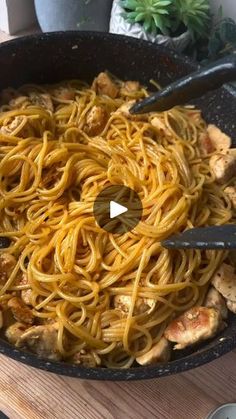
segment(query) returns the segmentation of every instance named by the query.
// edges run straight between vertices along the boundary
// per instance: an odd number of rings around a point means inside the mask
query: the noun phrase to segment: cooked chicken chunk
[[[136,81],[129,81],[122,83],[122,88],[121,86],[120,93],[123,95],[128,95],[136,92],[139,91],[140,87],[140,83]]]
[[[105,95],[110,97],[114,99],[115,98],[117,97],[119,90],[117,86],[108,75],[107,73],[103,72],[101,72],[94,80],[92,85],[92,89],[95,90],[96,93],[100,95]]]
[[[85,130],[86,131],[88,135],[93,135],[91,136],[99,135],[103,130],[106,124],[107,120],[107,115],[106,111],[103,107],[99,106],[93,106],[87,116]]]
[[[4,125],[0,128],[0,132],[5,135],[13,135],[17,132],[18,135],[24,135],[23,128],[23,127],[19,129],[20,125],[21,125],[24,118],[22,117],[24,116],[17,116],[13,118],[13,119],[9,124],[5,125]]]
[[[72,357],[71,361],[75,364],[82,365],[82,366],[92,368],[97,367],[97,364],[93,356],[87,352],[83,349],[82,349]]]
[[[13,270],[16,264],[16,260],[15,257],[10,254],[6,253],[4,253],[0,255],[0,284],[5,284]]]
[[[154,117],[151,121],[151,125],[156,128],[160,131],[164,132],[165,134],[170,136],[171,134],[168,128],[164,123],[165,122],[162,122],[161,118],[157,117]]]
[[[135,100],[132,100],[128,101],[124,103],[117,109],[115,113],[120,113],[129,118],[132,118],[136,115],[132,115],[129,111],[130,109],[136,102]]]
[[[116,110],[114,114],[121,114],[128,118],[133,120],[136,121],[147,121],[148,119],[148,115],[146,114],[137,115],[133,114],[130,113],[130,109],[136,102],[135,100],[131,100],[124,103]]]
[[[236,302],[228,300],[227,299],[227,303],[226,303],[229,310],[234,313],[236,314]]]
[[[215,150],[214,144],[212,142],[207,132],[203,132],[205,133],[201,133],[199,137],[198,142],[201,152],[204,155],[209,154],[214,152]]]
[[[37,106],[42,107],[52,112],[53,112],[54,109],[52,101],[50,95],[46,93],[41,93],[33,92],[35,93],[30,93],[29,97],[32,104],[33,105]]]
[[[8,302],[8,306],[11,310],[14,317],[17,321],[28,324],[33,324],[34,320],[34,317],[32,312],[21,299],[17,297],[12,297]]]
[[[160,362],[168,362],[170,359],[171,351],[170,344],[167,339],[163,337],[160,341],[156,344],[145,354],[136,358],[137,363],[141,365],[147,365],[154,364]]]
[[[26,104],[29,98],[26,96],[20,96],[16,98],[15,98],[10,101],[10,106],[13,108],[17,109],[21,108],[23,104]]]
[[[220,130],[219,128],[212,124],[210,124],[209,126],[208,124],[207,130],[209,137],[214,147],[217,151],[223,152],[227,152],[227,150],[229,150],[231,146],[231,138]]]
[[[220,312],[222,319],[227,319],[228,315],[228,312],[225,299],[222,296],[214,287],[211,287],[208,292],[205,299],[204,306],[209,307],[215,308],[216,309]]]
[[[223,263],[220,267],[215,273],[212,279],[212,284],[221,295],[228,300],[235,302],[236,302],[236,275],[234,272],[234,268],[230,265]]]
[[[133,313],[135,315],[139,315],[146,312],[150,312],[149,313],[153,311],[156,305],[156,301],[154,299],[148,298],[143,298],[139,297],[136,301]],[[132,297],[128,295],[116,295],[114,298],[114,307],[120,310],[126,315],[129,311],[132,299]]]
[[[21,290],[21,298],[23,302],[27,305],[32,305],[31,300],[32,291],[31,289]],[[23,274],[21,281],[20,280],[20,285],[27,285],[28,283],[28,279],[26,274]]]
[[[8,327],[5,332],[5,335],[7,339],[10,343],[15,345],[18,340],[27,329],[29,326],[25,324],[18,322],[16,322]]]
[[[17,341],[16,346],[27,349],[31,351],[41,357],[51,360],[61,360],[61,355],[59,351],[57,337],[58,339],[58,323],[52,324],[39,326],[35,326],[31,327],[22,334]]]
[[[75,89],[67,87],[59,87],[55,89],[54,89],[52,93],[56,98],[63,101],[74,100],[75,96]]]
[[[209,162],[211,168],[215,176],[217,182],[223,184],[229,181],[232,177],[236,175],[236,158],[232,155],[227,154],[227,155],[219,153],[212,156]]]
[[[228,187],[224,190],[224,191],[229,198],[232,203],[233,208],[236,209],[236,187],[234,186],[230,186]]]
[[[213,337],[222,326],[222,320],[219,311],[213,308],[201,307],[194,307],[182,315],[171,322],[167,328],[164,334],[167,340],[177,343],[174,348],[179,350],[191,345],[198,343],[209,338]]]

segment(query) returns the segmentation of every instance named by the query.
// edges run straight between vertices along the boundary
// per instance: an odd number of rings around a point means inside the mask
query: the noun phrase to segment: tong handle
[[[236,79],[236,54],[232,54],[227,57],[216,61],[207,66],[201,68],[197,71],[186,76],[174,82],[156,93],[134,105],[130,110],[130,113],[135,114],[144,113],[154,111],[161,112],[172,108],[177,105],[182,105],[188,103],[190,100],[198,98],[210,91],[214,90],[220,87],[225,83],[235,81]]]
[[[170,237],[162,242],[162,246],[169,249],[214,249],[218,250],[225,249],[236,249],[236,225],[232,224],[227,224],[222,226],[215,226],[195,228],[190,229],[183,232],[183,233],[174,235]]]

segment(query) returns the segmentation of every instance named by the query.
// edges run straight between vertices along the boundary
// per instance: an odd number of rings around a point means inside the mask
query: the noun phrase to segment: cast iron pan
[[[160,46],[159,47],[147,42],[121,36],[117,36],[109,34],[85,32],[68,32],[37,35],[14,40],[0,45],[0,90],[9,86],[20,86],[25,83],[53,83],[66,79],[78,78],[90,81],[101,71],[106,69],[122,79],[129,79],[138,80],[147,85],[151,78],[159,81],[163,86],[197,69],[197,66],[184,57],[180,57],[174,52]],[[204,343],[197,348],[174,352],[174,360],[169,363],[146,367],[135,367],[125,370],[94,368],[87,369],[79,366],[71,365],[61,362],[48,362],[28,353],[16,349],[3,340],[0,340],[0,352],[7,356],[32,366],[59,374],[89,379],[104,380],[124,380],[147,379],[173,374],[197,367],[213,360],[232,350],[236,347],[236,316],[231,315],[226,329],[211,341]],[[202,110],[205,119],[216,124],[234,139],[234,145],[236,148],[236,92],[230,85],[212,93],[195,102]]]

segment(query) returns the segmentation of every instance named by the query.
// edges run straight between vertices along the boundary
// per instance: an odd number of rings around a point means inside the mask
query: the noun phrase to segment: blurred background
[[[74,30],[89,30],[116,33],[143,39],[168,46],[186,54],[195,60],[204,63],[230,53],[236,50],[236,0],[149,0],[144,2],[140,0],[0,0],[0,36],[0,40],[9,39],[4,33],[11,36],[19,36],[26,33]]]

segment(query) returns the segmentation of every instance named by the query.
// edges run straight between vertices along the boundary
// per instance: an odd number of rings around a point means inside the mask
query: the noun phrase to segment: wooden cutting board
[[[231,402],[236,402],[236,353],[231,353],[207,365],[186,373],[170,377],[139,382],[119,382],[121,383],[84,381],[77,379],[58,376],[31,368],[0,355],[0,410],[11,419],[105,419],[150,419],[154,418],[163,419],[204,419],[208,413],[222,403]]]

